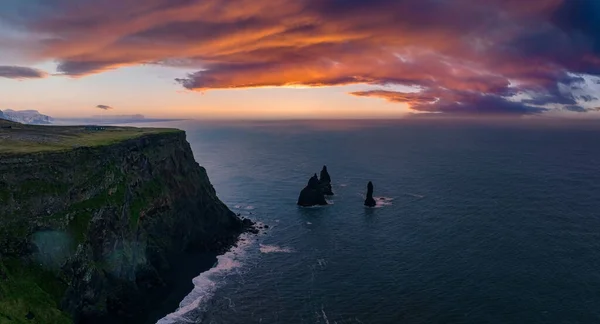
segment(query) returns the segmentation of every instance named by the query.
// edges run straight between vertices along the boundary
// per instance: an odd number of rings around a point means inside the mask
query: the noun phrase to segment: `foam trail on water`
[[[294,251],[291,248],[281,247],[273,245],[266,245],[260,244],[260,249],[261,253],[290,253]]]
[[[241,235],[236,247],[231,248],[228,252],[217,257],[217,261],[214,267],[198,276],[193,279],[194,287],[192,291],[182,300],[177,310],[161,319],[156,324],[195,323],[201,306],[207,302],[213,295],[216,290],[222,283],[222,278],[229,273],[241,267],[247,250],[256,240],[256,236],[246,233]]]
[[[376,205],[374,208],[381,208],[385,206],[389,206],[393,204],[392,201],[395,199],[388,197],[375,197]]]

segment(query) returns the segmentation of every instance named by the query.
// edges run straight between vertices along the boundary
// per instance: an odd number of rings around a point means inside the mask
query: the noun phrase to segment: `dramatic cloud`
[[[96,108],[104,110],[109,110],[113,109],[113,107],[106,105],[97,105]]]
[[[36,69],[27,67],[13,66],[0,66],[0,77],[12,79],[35,79],[44,78],[48,76],[46,72]]]
[[[137,64],[157,64],[189,68],[193,72],[176,80],[187,89],[200,91],[269,86],[330,86],[361,84],[369,89],[352,95],[379,98],[408,104],[412,109],[426,112],[535,113],[557,108],[573,111],[587,111],[598,104],[597,96],[585,85],[597,82],[600,75],[600,3],[596,0],[246,0],[117,0],[91,1],[67,0],[33,0],[12,5],[28,10],[7,10],[0,18],[35,35],[37,47],[32,45],[40,59],[57,59],[59,73],[72,76],[82,76]],[[413,87],[416,92],[403,93],[389,90],[394,85]],[[28,16],[15,17],[15,12],[27,12]]]

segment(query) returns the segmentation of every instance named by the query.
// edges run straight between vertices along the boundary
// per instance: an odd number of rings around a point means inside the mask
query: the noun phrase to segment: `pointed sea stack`
[[[326,202],[325,197],[320,181],[315,173],[310,179],[306,187],[301,191],[297,204],[300,206],[307,207],[321,205],[327,205],[327,200]]]
[[[371,181],[370,180],[367,186],[367,196],[365,200],[364,205],[368,207],[374,207],[376,206],[376,202],[373,197],[373,185]]]
[[[332,193],[331,179],[326,166],[323,166],[323,168],[320,173],[320,181],[319,179],[324,194],[330,196],[334,195],[333,191]]]

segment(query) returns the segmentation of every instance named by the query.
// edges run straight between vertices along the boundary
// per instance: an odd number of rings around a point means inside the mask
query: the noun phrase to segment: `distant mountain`
[[[0,119],[6,119],[4,116],[3,112],[0,110]]]
[[[16,111],[11,109],[7,109],[0,113],[0,117],[9,120],[25,124],[33,124],[42,125],[51,124],[53,119],[52,117],[42,114],[35,110],[26,110]]]

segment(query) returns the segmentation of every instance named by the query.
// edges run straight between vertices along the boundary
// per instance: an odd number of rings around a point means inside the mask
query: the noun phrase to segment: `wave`
[[[263,253],[290,253],[294,251],[291,248],[281,247],[273,245],[266,245],[260,244],[260,252]]]
[[[374,198],[376,202],[376,206],[372,208],[380,208],[393,205],[392,200],[393,202],[394,198],[386,197],[374,197]]]
[[[174,312],[165,316],[156,323],[158,324],[195,323],[197,318],[203,310],[201,306],[207,303],[214,294],[216,290],[223,282],[223,277],[242,266],[248,248],[256,242],[257,237],[249,233],[241,234],[236,246],[232,248],[226,253],[217,257],[217,261],[211,269],[201,274],[193,279],[194,288],[180,303],[179,308]]]

